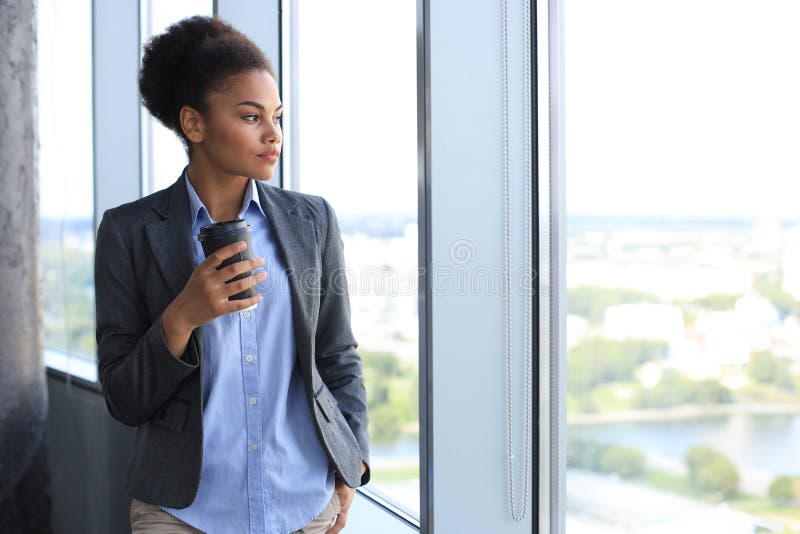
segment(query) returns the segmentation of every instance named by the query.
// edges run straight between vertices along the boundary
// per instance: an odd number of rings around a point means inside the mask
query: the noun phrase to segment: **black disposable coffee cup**
[[[234,220],[210,224],[202,227],[199,232],[198,237],[206,257],[223,247],[239,241],[244,241],[248,244],[245,249],[224,260],[217,268],[218,270],[237,262],[247,260],[252,257],[251,248],[251,234],[250,227],[243,218]],[[241,300],[249,298],[257,294],[254,286],[227,298],[231,300]],[[225,282],[228,283],[235,282],[251,275],[253,271],[246,271]],[[249,309],[256,308],[253,304]]]

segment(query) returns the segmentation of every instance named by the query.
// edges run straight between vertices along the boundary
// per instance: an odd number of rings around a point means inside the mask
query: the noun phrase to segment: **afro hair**
[[[227,78],[255,69],[265,70],[275,77],[271,63],[255,43],[229,24],[217,18],[194,16],[179,21],[168,27],[164,33],[153,36],[145,45],[138,77],[139,90],[142,102],[151,114],[180,137],[189,152],[191,146],[181,128],[179,116],[180,109],[185,105],[192,107],[204,114],[208,113],[207,92],[224,90]]]

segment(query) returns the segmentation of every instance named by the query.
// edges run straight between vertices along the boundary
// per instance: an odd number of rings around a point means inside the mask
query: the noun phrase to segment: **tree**
[[[691,484],[697,491],[722,499],[730,497],[738,491],[739,475],[734,464],[723,454],[715,449],[705,446],[694,446],[684,456],[684,460],[689,470]]]
[[[713,448],[705,446],[694,446],[685,453],[684,460],[689,470],[691,482],[695,483],[694,477],[700,468],[711,461],[718,452]]]
[[[594,286],[580,286],[568,289],[567,299],[568,313],[584,317],[590,322],[596,324],[602,323],[605,309],[610,306],[620,304],[644,302],[655,303],[661,302],[660,298],[653,294],[625,288],[610,288]]]
[[[771,352],[767,351],[758,351],[752,353],[748,364],[748,372],[751,378],[756,382],[766,384],[771,383],[775,378],[777,371],[777,362]]]
[[[391,444],[404,433],[410,436],[414,433],[410,429],[418,419],[418,403],[417,370],[416,363],[401,360],[396,354],[388,352],[373,352],[362,349],[361,354],[362,358],[370,419],[370,434],[373,442],[383,444]]]
[[[379,444],[393,444],[399,437],[401,432],[399,416],[394,409],[388,404],[380,404],[369,409],[369,430],[372,442]]]
[[[779,313],[782,318],[789,315],[800,316],[800,302],[789,293],[782,288],[783,277],[782,273],[763,275],[757,278],[755,284],[757,291],[777,308]]]
[[[591,470],[596,470],[599,464],[599,460],[603,453],[608,449],[608,445],[580,439],[569,436],[567,443],[567,466]]]
[[[733,402],[733,397],[730,390],[721,384],[718,380],[712,379],[705,379],[693,383],[692,402],[696,404],[725,404]]]
[[[748,365],[748,373],[755,382],[765,384],[771,384],[785,391],[794,391],[795,385],[791,374],[790,363],[785,359],[776,358],[770,351],[758,351],[752,353]]]
[[[770,499],[776,504],[784,506],[800,506],[800,477],[796,476],[778,476],[771,484],[768,491]]]
[[[687,403],[691,400],[693,392],[693,386],[690,380],[677,371],[668,369],[663,372],[659,381],[653,388],[641,390],[635,400],[635,406],[642,408],[665,408]]]
[[[645,455],[639,450],[635,448],[618,445],[610,446],[600,454],[598,467],[601,472],[610,473],[615,473],[624,478],[630,478],[643,475],[645,468]]]
[[[733,397],[730,390],[714,379],[706,379],[698,381],[692,381],[677,371],[669,369],[664,371],[660,380],[653,388],[641,390],[635,400],[635,406],[642,408],[665,408],[685,404],[724,404],[733,402]]]
[[[643,363],[665,357],[667,353],[667,343],[658,340],[638,339],[616,340],[597,337],[586,339],[571,349],[567,358],[567,378],[570,391],[576,393],[584,392],[600,384],[618,381],[634,381],[634,371]]]
[[[714,294],[696,299],[690,302],[694,305],[700,308],[718,311],[730,310],[734,309],[736,300],[742,296],[741,294]]]
[[[722,499],[733,496],[737,492],[739,481],[739,476],[735,466],[731,461],[722,455],[717,455],[710,462],[699,469],[695,477],[697,481],[696,485],[697,489],[718,497]]]

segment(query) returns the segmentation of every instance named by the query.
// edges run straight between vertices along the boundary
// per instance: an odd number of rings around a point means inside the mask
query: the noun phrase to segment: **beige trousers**
[[[203,534],[203,532],[173,516],[157,506],[140,501],[134,498],[131,503],[130,510],[130,521],[132,534]],[[335,522],[341,507],[338,495],[334,490],[332,498],[320,514],[305,526],[291,534],[324,534]]]

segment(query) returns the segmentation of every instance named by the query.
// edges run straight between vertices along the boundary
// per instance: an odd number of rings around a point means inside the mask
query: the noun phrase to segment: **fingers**
[[[253,258],[236,262],[221,269],[214,275],[220,283],[224,281],[230,280],[242,273],[253,270],[258,267],[262,266],[264,263],[264,259],[259,257],[260,258]]]
[[[233,282],[227,283],[223,289],[223,294],[226,298],[251,288],[268,277],[268,273],[263,271],[261,272],[255,273],[240,280]]]
[[[228,301],[235,304],[233,311],[237,312],[254,305],[262,301],[264,297],[261,295],[254,295],[256,296],[245,299],[240,300]]]
[[[202,264],[207,270],[214,270],[224,261],[245,249],[247,245],[245,241],[238,241],[220,248],[206,258]]]

